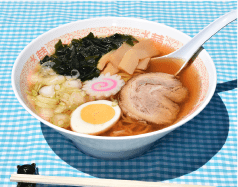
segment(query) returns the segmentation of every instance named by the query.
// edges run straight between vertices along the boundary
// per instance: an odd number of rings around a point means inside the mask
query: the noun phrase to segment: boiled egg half
[[[113,102],[106,100],[96,100],[98,101],[93,101],[85,103],[79,106],[71,115],[71,129],[76,132],[87,134],[96,135],[106,131],[116,124],[119,119],[121,115],[121,110],[119,106]]]

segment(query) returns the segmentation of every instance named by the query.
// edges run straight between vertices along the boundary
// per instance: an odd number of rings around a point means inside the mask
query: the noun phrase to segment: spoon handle
[[[175,52],[168,56],[173,57],[183,57],[183,60],[186,62],[193,56],[202,45],[203,44],[210,38],[220,30],[228,24],[236,19],[237,19],[237,10],[234,10],[220,17],[206,27],[195,36],[187,43],[181,48]]]

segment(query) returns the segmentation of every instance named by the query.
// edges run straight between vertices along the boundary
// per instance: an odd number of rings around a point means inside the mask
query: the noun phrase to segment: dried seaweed
[[[89,80],[95,77],[99,77],[100,71],[97,67],[98,62],[101,57],[105,54],[109,52],[114,49],[118,49],[124,41],[128,44],[133,46],[135,41],[136,42],[138,41],[130,35],[119,34],[117,33],[108,37],[96,37],[90,32],[86,37],[79,39],[73,39],[70,44],[63,44],[61,40],[58,41],[55,46],[55,53],[50,56],[46,55],[40,62],[42,64],[48,61],[52,61],[56,63],[51,67],[55,72],[61,75],[68,76],[74,76],[75,72],[79,71],[79,77],[82,81]]]

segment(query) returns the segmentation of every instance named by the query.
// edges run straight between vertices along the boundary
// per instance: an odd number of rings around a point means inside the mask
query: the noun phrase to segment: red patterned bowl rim
[[[202,87],[198,103],[194,107],[193,109],[184,119],[189,117],[190,119],[183,122],[179,122],[173,125],[158,131],[153,132],[140,135],[121,137],[104,137],[88,135],[76,133],[68,130],[63,129],[52,124],[44,120],[37,115],[32,107],[25,97],[27,96],[26,92],[28,89],[28,80],[32,73],[34,68],[39,62],[46,54],[52,54],[54,51],[54,46],[60,38],[63,43],[68,43],[74,38],[81,38],[92,32],[97,36],[106,35],[110,35],[114,33],[130,34],[137,37],[147,38],[151,38],[156,41],[160,42],[164,45],[167,45],[175,49],[179,49],[184,44],[177,40],[172,37],[162,34],[163,35],[147,30],[129,27],[111,26],[107,27],[101,27],[82,29],[67,33],[58,37],[57,37],[41,46],[35,53],[31,54],[27,61],[25,62],[24,66],[20,75],[20,88],[22,96],[24,101],[22,101],[18,94],[16,90],[15,82],[13,77],[15,68],[13,68],[12,80],[13,84],[13,89],[17,97],[20,102],[27,110],[29,112],[38,119],[49,126],[57,130],[61,131],[78,136],[100,139],[125,139],[138,138],[152,135],[158,132],[170,131],[174,126],[178,127],[190,120],[198,114],[205,106],[209,102],[211,98],[212,93],[209,94],[209,98],[204,102],[206,98],[209,87],[209,74],[204,63],[202,59],[198,56],[193,63],[193,65],[197,70],[201,79]],[[131,18],[128,20],[133,20],[145,22],[149,22],[151,21],[137,19],[135,18]],[[204,106],[200,111],[196,111],[202,103]],[[167,26],[164,26],[174,30],[181,33],[181,32]],[[197,114],[191,117],[193,113],[197,113]],[[213,93],[215,91],[215,88],[212,88]],[[159,23],[150,22],[154,24],[158,24]],[[87,21],[86,19],[81,21]],[[124,18],[117,18],[120,19]],[[97,20],[97,18],[94,19]]]
[[[153,40],[163,43],[162,44],[170,47],[176,49],[180,48],[183,44],[177,40],[174,39],[168,36],[159,35],[155,33],[150,33],[150,31],[132,28],[124,27],[119,27],[114,26],[110,27],[106,27],[92,28],[80,30],[65,34],[50,41],[40,48],[36,53],[32,54],[25,64],[20,77],[20,84],[21,92],[25,100],[25,101],[32,110],[34,110],[26,98],[30,76],[35,68],[36,65],[39,64],[39,61],[44,58],[45,55],[49,55],[53,53],[55,44],[61,39],[64,44],[70,43],[74,38],[79,39],[77,38],[82,38],[86,36],[91,32],[97,36],[107,35],[111,35],[115,33],[130,34],[134,36],[139,37],[148,38],[150,35]],[[209,76],[201,58],[197,57],[192,64],[198,72],[201,80],[202,87],[198,103],[194,107],[188,115],[188,116],[192,114],[203,101],[209,86]]]

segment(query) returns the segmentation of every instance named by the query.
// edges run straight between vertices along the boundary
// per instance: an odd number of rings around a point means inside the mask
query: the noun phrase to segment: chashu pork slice
[[[182,102],[187,98],[188,94],[187,88],[183,87],[182,83],[173,75],[168,74],[164,73],[144,73],[146,74],[141,74],[130,79],[122,89],[120,93],[119,100],[119,104],[124,114],[138,120],[142,120],[150,122],[157,124],[170,124],[174,122],[180,110],[178,103]]]

